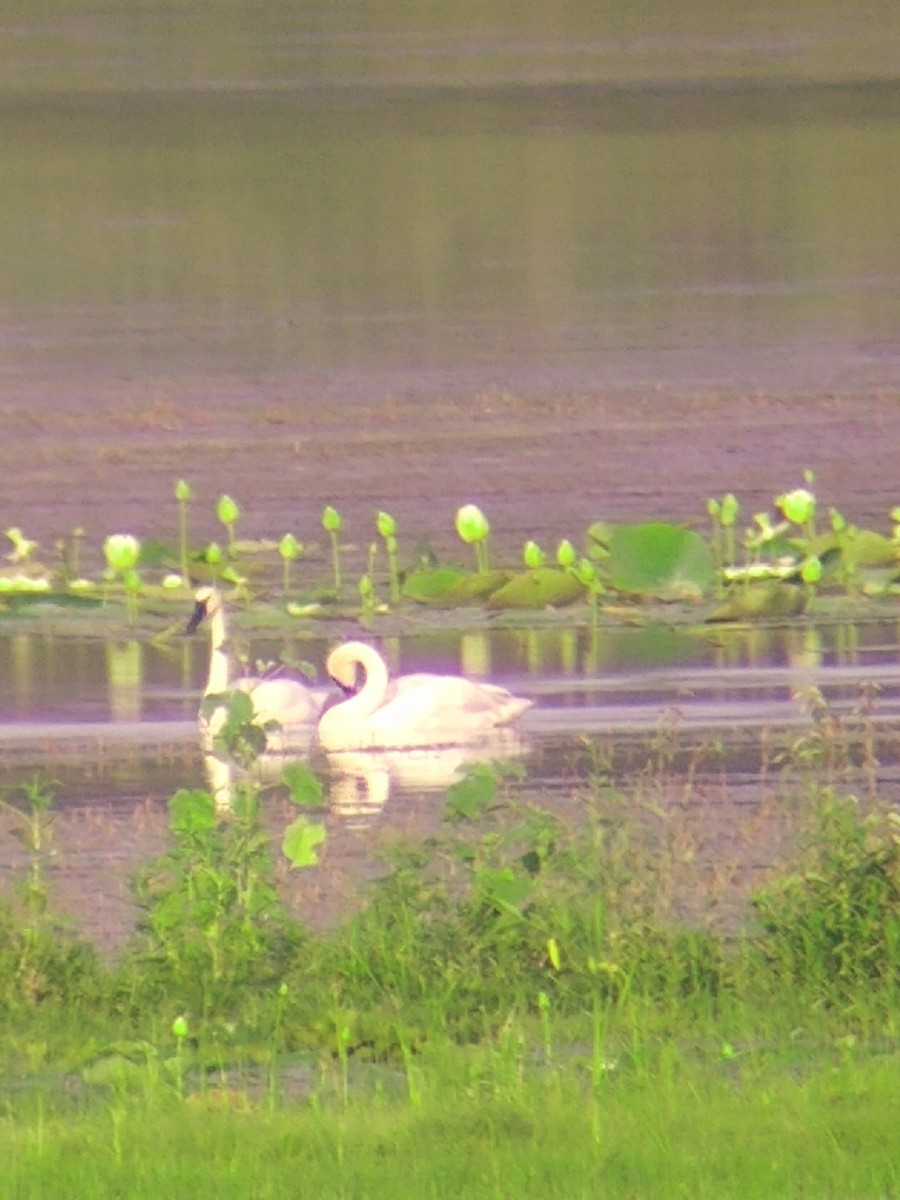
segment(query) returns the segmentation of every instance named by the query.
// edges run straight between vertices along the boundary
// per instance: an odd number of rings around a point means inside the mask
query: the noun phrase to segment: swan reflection
[[[334,811],[358,827],[370,824],[382,811],[390,797],[398,792],[443,793],[462,778],[476,764],[521,757],[528,750],[524,740],[507,729],[477,745],[399,750],[332,751],[326,755],[330,773],[329,802]]]
[[[524,756],[528,748],[524,739],[510,730],[503,730],[476,745],[425,749],[342,751],[327,752],[324,759],[328,776],[326,791],[329,809],[351,828],[363,828],[372,824],[382,812],[391,796],[399,792],[416,793],[443,793],[462,778],[475,764],[509,760]],[[311,762],[308,754],[264,753],[248,769],[240,768],[230,759],[206,752],[204,762],[208,785],[219,809],[225,811],[231,807],[236,785],[242,781],[263,786],[280,785],[283,769],[293,761]],[[315,770],[318,764],[314,759],[311,764]]]

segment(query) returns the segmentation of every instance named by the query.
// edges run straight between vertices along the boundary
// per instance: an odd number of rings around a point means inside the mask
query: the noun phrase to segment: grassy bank
[[[886,1197],[900,1194],[898,1003],[900,996],[900,825],[890,808],[817,785],[801,764],[794,763],[806,834],[795,861],[757,897],[742,935],[678,921],[659,907],[660,863],[626,818],[628,797],[596,784],[577,823],[517,802],[515,780],[481,768],[450,791],[439,836],[389,849],[383,874],[354,914],[327,931],[310,928],[284,907],[275,882],[274,854],[311,862],[319,845],[315,813],[302,812],[282,847],[273,847],[257,793],[240,787],[227,817],[204,792],[181,792],[171,800],[171,847],[134,882],[143,915],[129,947],[112,963],[55,922],[42,832],[52,818],[51,798],[36,785],[21,801],[21,834],[31,850],[31,870],[0,912],[1,1158],[6,1196],[625,1197]],[[295,776],[296,799],[317,803],[317,788]]]

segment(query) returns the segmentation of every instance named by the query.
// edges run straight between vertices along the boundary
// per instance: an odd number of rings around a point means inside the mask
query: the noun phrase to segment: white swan
[[[336,647],[328,656],[326,670],[347,696],[343,701],[325,707],[318,724],[319,739],[325,750],[378,749],[399,749],[415,747],[465,745],[488,739],[496,728],[510,723],[534,703],[495,685],[474,682],[461,677],[419,673],[390,680],[385,662],[375,649],[366,643],[352,641]],[[357,688],[357,673],[361,666],[366,676],[362,687]]]
[[[238,689],[249,694],[253,702],[255,718],[259,723],[278,722],[280,736],[274,740],[281,743],[292,741],[291,731],[306,726],[306,742],[310,739],[313,726],[329,695],[329,690],[308,687],[298,680],[285,677],[262,678],[258,677],[230,678],[231,670],[227,649],[225,616],[222,596],[215,587],[205,586],[196,591],[194,609],[187,626],[187,632],[192,633],[205,618],[210,624],[210,665],[204,696],[217,695]],[[211,721],[200,720],[203,733],[212,736],[224,719],[224,711],[220,709]]]

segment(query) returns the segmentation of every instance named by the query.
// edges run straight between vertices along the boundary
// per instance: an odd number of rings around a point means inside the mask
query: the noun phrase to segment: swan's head
[[[187,626],[187,633],[193,633],[203,620],[210,617],[221,608],[221,599],[217,590],[209,586],[203,586],[195,594],[195,605]]]
[[[326,661],[326,673],[346,697],[352,695],[358,691],[361,666],[360,658],[357,652],[358,644],[350,642],[337,646],[330,653]]]

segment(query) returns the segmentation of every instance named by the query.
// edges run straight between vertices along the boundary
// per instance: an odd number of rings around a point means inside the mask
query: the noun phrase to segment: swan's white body
[[[195,608],[188,624],[188,632],[192,632],[205,618],[210,623],[210,665],[204,696],[218,695],[238,689],[249,694],[253,702],[255,719],[262,724],[273,721],[280,727],[275,742],[282,743],[292,741],[291,732],[298,730],[305,731],[305,741],[310,741],[312,728],[329,695],[328,690],[311,688],[296,680],[288,678],[231,677],[231,665],[227,650],[225,614],[221,594],[214,587],[203,587],[195,594]],[[208,737],[214,736],[224,719],[224,711],[219,709],[209,722],[200,716],[201,732]]]
[[[515,696],[500,686],[471,681],[462,677],[417,673],[390,680],[385,662],[373,647],[363,642],[349,642],[335,648],[327,659],[327,672],[349,696],[342,701],[325,708],[318,722],[319,739],[325,750],[388,749],[466,745],[489,739],[494,730],[513,721],[534,702]],[[357,671],[360,666],[365,674],[364,685],[357,690]]]

